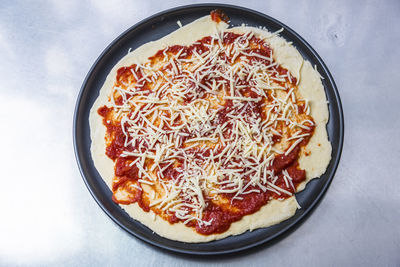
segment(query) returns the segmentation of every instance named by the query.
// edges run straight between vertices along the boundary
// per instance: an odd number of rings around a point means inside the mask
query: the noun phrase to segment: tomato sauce
[[[122,204],[129,204],[137,202],[144,211],[150,211],[149,200],[143,196],[142,190],[132,189],[132,183],[140,187],[137,167],[129,164],[138,158],[132,156],[126,157],[121,156],[122,151],[133,151],[138,148],[136,144],[124,145],[131,140],[125,138],[121,124],[111,120],[114,110],[105,106],[98,109],[98,114],[103,117],[103,123],[107,129],[106,155],[115,161],[115,177],[113,185],[113,201]],[[247,189],[260,191],[241,195],[242,199],[234,198],[234,194],[222,194],[231,202],[230,206],[217,205],[210,199],[205,199],[207,205],[203,213],[203,221],[212,221],[211,225],[206,226],[193,221],[186,224],[190,227],[194,227],[197,232],[204,235],[216,234],[225,232],[233,222],[239,221],[243,216],[255,213],[271,199],[284,199],[291,196],[282,192],[278,193],[269,190],[263,191],[258,187],[251,186]],[[278,178],[275,184],[293,195],[298,185],[304,181],[306,176],[305,171],[299,168],[298,159],[301,147],[307,144],[309,137],[307,137],[287,155],[277,155],[269,168]],[[211,43],[211,37],[206,37],[189,46],[174,45],[159,51],[153,56],[148,59],[153,62],[160,60],[166,54],[175,54],[180,53],[180,57],[188,58],[195,53],[201,54],[211,49],[206,45]],[[260,97],[260,101],[253,102],[237,112],[243,112],[247,117],[252,116],[265,120],[266,116],[263,103],[271,101],[270,96],[262,97],[252,90],[249,82],[244,79],[239,84],[244,86],[239,90],[242,95],[253,98]],[[271,49],[260,39],[253,37],[249,40],[253,52],[263,57],[246,56],[251,63],[260,62],[267,64],[273,63],[266,59],[271,57]],[[118,69],[117,74],[116,84],[121,85],[142,79],[143,75],[134,64],[130,66]],[[227,129],[231,128],[230,118],[226,115],[234,109],[232,100],[227,99],[218,111],[217,116],[212,123],[221,124],[228,122]],[[168,166],[162,165],[163,170],[162,175],[168,179],[177,179],[183,166],[182,162]],[[223,42],[226,45],[233,43],[243,35],[225,32]],[[211,12],[212,19],[217,22],[230,20],[223,12],[216,10]],[[172,224],[182,221],[176,217],[173,213],[168,215],[162,214],[157,210],[152,210]],[[190,151],[196,154],[196,159],[201,160],[210,155],[210,150]],[[130,192],[128,199],[118,200],[114,194],[120,189]],[[287,69],[277,66],[277,70],[280,75],[288,73]],[[289,184],[283,174],[285,169],[293,180]],[[279,135],[273,135],[272,139],[273,143],[279,142],[281,138]],[[122,97],[117,96],[115,100],[116,105],[122,105]],[[206,76],[200,81],[204,84],[210,81],[211,77]],[[232,58],[227,55],[222,55],[226,61],[231,62]],[[291,77],[291,84],[296,85],[296,79]],[[188,97],[184,100],[188,103],[193,100]],[[309,125],[311,135],[314,129],[312,125]],[[304,112],[304,104],[299,111]],[[183,142],[190,137],[183,137]],[[147,86],[144,80],[143,87]],[[290,82],[287,78],[285,82]]]
[[[227,24],[229,21],[229,17],[221,10],[217,9],[212,11],[211,10],[210,15],[212,20],[218,23],[222,21],[226,22]]]

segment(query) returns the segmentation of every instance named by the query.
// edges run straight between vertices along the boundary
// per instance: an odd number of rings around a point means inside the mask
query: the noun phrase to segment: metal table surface
[[[80,87],[91,65],[107,45],[124,30],[141,20],[159,11],[190,3],[186,1],[77,1],[4,1],[0,2],[0,108],[1,136],[0,239],[0,265],[12,266],[17,265],[69,265],[198,266],[202,265],[259,266],[275,265],[286,266],[400,266],[400,183],[399,172],[400,144],[398,136],[400,132],[399,105],[400,63],[400,1],[259,1],[254,0],[229,2],[263,12],[281,21],[302,35],[316,50],[330,69],[339,89],[345,113],[345,142],[341,162],[333,182],[323,200],[307,220],[288,236],[276,243],[234,255],[215,257],[198,257],[175,254],[150,246],[126,233],[106,216],[89,193],[82,180],[73,154],[72,137],[73,110]]]

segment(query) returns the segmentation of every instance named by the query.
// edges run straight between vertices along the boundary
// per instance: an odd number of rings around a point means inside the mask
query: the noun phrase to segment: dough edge
[[[299,52],[289,43],[284,39],[259,28],[240,26],[228,30],[238,33],[242,33],[251,28],[259,37],[264,39],[272,48],[274,52],[274,59],[280,64],[291,72],[296,78],[300,77],[299,90],[303,97],[309,100],[312,115],[316,124],[315,132],[308,145],[302,152],[299,161],[300,167],[306,170],[307,174],[306,181],[299,185],[298,190],[304,189],[307,182],[319,176],[324,173],[331,157],[331,146],[328,140],[325,126],[329,117],[325,93],[319,74],[308,61],[304,61]],[[148,57],[152,56],[159,50],[167,46],[177,44],[188,45],[205,36],[212,34],[216,31],[227,29],[228,25],[222,22],[218,24],[211,20],[210,16],[205,16],[181,28],[158,40],[145,44],[124,56],[112,69],[100,91],[99,95],[91,109],[89,117],[92,159],[97,170],[110,189],[114,172],[114,162],[106,156],[104,152],[106,147],[104,138],[106,129],[102,123],[102,119],[97,113],[98,108],[106,104],[109,90],[113,85],[117,70],[123,66],[128,66],[134,63],[145,63]],[[209,235],[202,235],[181,223],[170,224],[159,217],[154,216],[154,212],[144,212],[136,203],[129,205],[120,205],[132,218],[142,223],[161,236],[174,240],[193,243],[206,242],[240,234],[246,231],[269,226],[279,223],[293,216],[298,206],[295,195],[282,201],[273,199],[258,211],[250,215],[245,216],[239,221],[232,223],[230,228],[225,233]],[[309,156],[305,156],[304,151],[313,151]]]

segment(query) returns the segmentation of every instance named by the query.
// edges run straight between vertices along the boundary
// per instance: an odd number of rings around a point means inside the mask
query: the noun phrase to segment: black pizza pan
[[[199,4],[179,7],[164,11],[147,18],[128,29],[118,37],[106,48],[93,65],[86,77],[81,88],[77,101],[74,114],[73,139],[76,159],[83,179],[92,196],[108,216],[122,228],[138,238],[151,244],[171,251],[190,254],[205,255],[225,254],[240,251],[266,243],[272,243],[294,229],[299,225],[322,198],[333,178],[339,162],[343,145],[344,131],[344,124],[343,113],[340,98],[334,81],[328,69],[320,57],[308,43],[299,35],[287,26],[273,18],[256,11],[241,7],[222,4]],[[184,25],[210,13],[213,9],[220,9],[228,15],[232,26],[244,25],[265,27],[272,32],[282,29],[285,29],[280,35],[293,44],[306,60],[310,61],[313,66],[315,65],[323,78],[323,83],[328,101],[330,118],[327,127],[329,139],[332,145],[332,159],[325,173],[319,179],[315,179],[308,184],[305,190],[296,195],[301,208],[289,219],[273,226],[256,230],[239,235],[206,243],[187,243],[170,240],[153,233],[150,229],[133,219],[120,207],[112,201],[111,192],[98,173],[91,158],[90,145],[89,112],[108,74],[112,68],[130,49],[134,49],[150,41],[156,40],[178,29],[178,20]]]

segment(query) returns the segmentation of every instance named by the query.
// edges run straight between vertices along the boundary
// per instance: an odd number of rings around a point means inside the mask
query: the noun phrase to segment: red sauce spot
[[[116,203],[122,204],[126,205],[141,201],[143,191],[136,188],[132,189],[132,188],[128,182],[129,180],[123,177],[117,182],[118,186],[117,188],[115,185],[116,190],[119,188],[123,189],[123,190],[129,194],[126,197],[127,199],[124,198],[123,200],[117,198],[116,195],[116,191],[113,192],[112,200]],[[114,186],[113,184],[113,188],[114,190]]]
[[[118,96],[115,100],[115,104],[120,106],[121,105],[123,104],[123,100],[122,96]]]
[[[229,116],[228,118],[227,115],[231,110],[233,105],[233,101],[228,99],[225,103],[223,107],[217,113],[217,118],[215,122],[218,124],[223,124],[229,120]]]
[[[171,165],[170,166],[166,168],[163,172],[163,175],[168,178],[175,180],[176,180],[178,176],[181,173],[178,170],[178,168],[176,168]]]
[[[269,168],[272,170],[274,170],[275,174],[276,174],[280,173],[283,169],[287,167],[296,160],[297,160],[298,154],[300,150],[300,148],[301,147],[297,146],[286,156],[283,154],[280,155],[276,157],[275,158],[271,167]]]
[[[115,191],[121,186],[125,184],[129,179],[128,177],[124,176],[123,177],[119,177],[119,178],[116,182],[115,179],[112,186],[112,190]]]
[[[287,171],[292,180],[295,184],[298,184],[304,181],[306,173],[305,170],[303,170],[299,169],[298,162],[299,161],[294,161],[287,169]]]
[[[137,66],[135,65],[137,64],[134,64],[128,67],[122,67],[117,70],[117,75],[116,79],[118,83],[124,82],[126,83],[128,82],[130,77],[132,77],[132,72],[135,72],[136,75],[138,75],[139,80],[142,76],[140,72],[136,72],[135,70]]]
[[[110,126],[106,128],[108,131],[112,131],[114,135],[114,137],[112,140],[111,144],[107,146],[106,151],[106,155],[109,157],[114,160],[117,159],[124,149],[125,137],[121,128],[119,127]]]
[[[132,180],[136,180],[139,178],[138,175],[138,170],[136,166],[135,165],[131,167],[131,166],[128,165],[135,159],[129,159],[129,161],[127,157],[121,158],[123,157],[118,157],[116,161],[115,172],[116,175],[120,177],[125,177],[128,179]]]
[[[304,114],[306,110],[305,103],[299,103],[298,106],[298,110],[299,114]]]
[[[179,51],[183,49],[182,53],[180,54],[185,53],[185,51],[186,47],[184,46],[179,45],[176,45],[168,47],[167,53],[168,52],[170,52],[174,54],[178,53]]]
[[[100,107],[97,112],[98,112],[99,115],[105,118],[107,117],[109,113],[112,109],[113,108],[109,108],[106,106],[102,106],[104,107]]]
[[[201,226],[197,223],[195,228],[198,233],[205,235],[209,235],[215,233],[222,233],[229,229],[230,225],[234,218],[233,214],[229,212],[224,211],[220,206],[213,205],[209,205],[205,211],[203,213],[203,220],[208,221],[212,220],[212,221],[211,225],[207,226]],[[239,215],[235,217],[237,218],[241,217]]]
[[[237,38],[241,36],[241,35],[230,32],[226,32],[225,34],[224,32],[223,43],[226,45],[228,45],[234,42]]]
[[[273,135],[272,138],[272,142],[275,143],[280,142],[281,138],[279,135]]]
[[[209,51],[209,47],[205,45],[211,43],[211,37],[207,36],[209,37],[204,37],[204,38],[196,42],[192,45],[188,47],[187,52],[188,55],[192,55],[193,53],[193,51],[195,51],[199,54],[203,54],[204,52]]]
[[[174,215],[176,214],[173,214],[167,218],[168,222],[171,224],[178,223],[180,220]]]
[[[229,22],[229,18],[222,10],[218,9],[211,11],[210,13],[212,20],[218,23],[221,21],[223,21],[227,23]]]
[[[141,197],[143,198],[141,198],[138,200],[137,201],[139,205],[143,210],[143,211],[148,212],[150,211],[150,203],[148,199]]]

